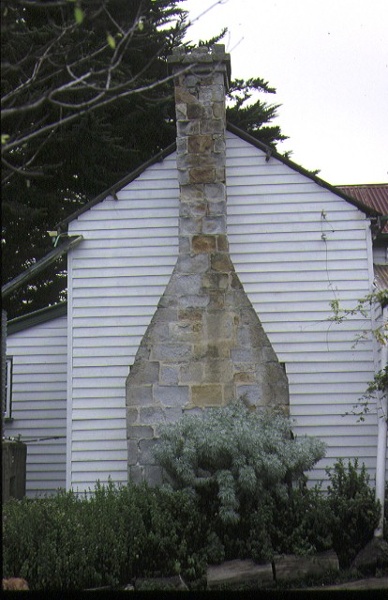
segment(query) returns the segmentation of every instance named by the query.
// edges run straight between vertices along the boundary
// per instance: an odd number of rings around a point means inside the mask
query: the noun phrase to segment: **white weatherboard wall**
[[[296,434],[316,434],[329,444],[327,456],[314,471],[313,478],[323,479],[325,466],[332,465],[335,459],[359,457],[374,475],[377,429],[375,419],[369,417],[359,425],[353,415],[345,416],[363,393],[374,372],[372,340],[353,346],[356,334],[365,327],[370,329],[370,320],[355,318],[339,325],[330,322],[330,300],[338,299],[347,308],[370,291],[372,279],[372,256],[368,221],[363,213],[344,200],[274,158],[266,162],[264,153],[233,134],[227,135],[228,228],[232,258],[241,280],[281,361],[285,362],[290,383],[291,415],[297,419]],[[162,162],[152,166],[117,194],[118,200],[107,198],[69,224],[70,234],[83,234],[85,240],[71,252],[69,259],[69,334],[70,367],[69,372],[70,407],[67,485],[81,490],[93,487],[96,480],[124,482],[127,478],[126,448],[125,381],[138,346],[173,270],[178,252],[178,212],[179,194],[174,153]]]
[[[67,317],[60,317],[13,334],[7,337],[7,355],[13,358],[12,405],[12,422],[6,422],[4,428],[6,436],[21,436],[21,440],[27,443],[26,495],[30,497],[53,493],[59,488],[66,488],[66,414],[67,354]]]
[[[355,457],[364,462],[373,478],[376,464],[377,423],[375,415],[369,415],[363,423],[357,423],[357,417],[349,414],[373,377],[374,371],[373,341],[371,334],[366,341],[355,344],[356,337],[365,329],[371,330],[371,319],[356,316],[339,325],[329,320],[333,315],[329,302],[337,299],[344,308],[353,308],[358,300],[370,292],[373,280],[372,257],[369,222],[364,214],[346,201],[275,159],[265,160],[265,154],[235,136],[229,136],[229,150],[227,166],[228,198],[228,227],[232,258],[247,293],[255,307],[280,361],[285,363],[290,385],[290,410],[297,423],[296,435],[315,435],[328,443],[327,456],[317,466],[310,478],[319,480],[325,478],[325,467],[332,466],[337,458],[351,459]]]
[[[178,198],[179,192],[176,175],[175,153],[162,162],[152,166],[117,194],[118,200],[108,199],[92,208],[69,225],[71,233],[81,232],[85,239],[69,256],[69,286],[68,299],[71,318],[69,326],[73,331],[70,350],[72,363],[69,374],[69,386],[73,417],[69,424],[68,484],[79,490],[93,488],[96,480],[106,482],[109,476],[115,482],[127,482],[127,452],[125,396],[125,381],[143,335],[173,270],[178,251]]]

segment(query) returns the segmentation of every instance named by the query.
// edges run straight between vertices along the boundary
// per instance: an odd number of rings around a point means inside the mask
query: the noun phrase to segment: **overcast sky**
[[[194,42],[216,35],[225,26],[229,31],[223,42],[231,56],[232,78],[262,77],[278,90],[276,95],[266,95],[265,100],[281,105],[276,122],[290,139],[278,145],[279,152],[292,150],[291,159],[309,170],[320,169],[319,176],[332,184],[381,183],[388,180],[388,0],[224,0],[198,19],[190,29],[188,39]],[[192,20],[214,4],[216,0],[186,0],[181,7],[188,9]]]

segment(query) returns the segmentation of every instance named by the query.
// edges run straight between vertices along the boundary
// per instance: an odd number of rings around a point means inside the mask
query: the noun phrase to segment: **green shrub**
[[[287,501],[277,502],[273,509],[276,516],[271,526],[271,537],[275,551],[281,553],[304,555],[324,551],[331,548],[332,542],[330,524],[330,511],[326,500],[319,486],[309,488],[300,486],[290,490]]]
[[[380,505],[375,499],[375,494],[369,485],[369,478],[364,464],[358,470],[358,460],[354,459],[353,463],[349,460],[346,468],[343,460],[337,461],[332,469],[327,469],[330,482],[327,500],[331,515],[331,530],[333,546],[338,555],[340,567],[347,568],[360,550],[372,539],[374,531],[378,524],[380,515]]]
[[[305,470],[310,469],[324,454],[324,444],[315,438],[296,439],[292,436],[290,419],[272,411],[251,411],[241,401],[221,408],[207,410],[204,416],[184,416],[178,423],[167,425],[162,429],[160,442],[154,450],[159,464],[163,466],[176,488],[189,490],[196,495],[200,512],[206,519],[210,533],[209,558],[218,555],[219,559],[251,556],[255,555],[256,559],[269,559],[275,550],[274,537],[277,516],[276,511],[279,504],[288,505],[293,485],[300,481]]]
[[[72,492],[61,492],[54,497],[38,499],[11,500],[3,506],[3,576],[20,576],[27,579],[31,589],[70,590],[108,585],[113,586],[128,582],[137,576],[182,574],[188,580],[200,579],[205,570],[205,556],[203,548],[206,537],[194,500],[188,493],[150,487],[146,485],[117,487],[110,483],[106,486],[97,484],[93,495],[79,497]]]

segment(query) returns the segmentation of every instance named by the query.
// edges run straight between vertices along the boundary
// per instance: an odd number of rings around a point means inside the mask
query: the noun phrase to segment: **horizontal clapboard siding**
[[[360,425],[349,413],[373,375],[372,339],[354,346],[355,336],[364,328],[370,329],[370,320],[356,317],[340,325],[329,321],[331,316],[330,301],[338,299],[345,308],[352,307],[358,299],[370,291],[371,278],[368,248],[369,225],[364,214],[344,200],[274,158],[266,162],[264,153],[229,132],[227,141],[228,229],[231,253],[236,269],[281,361],[285,362],[290,384],[292,418],[296,419],[296,434],[318,434],[328,445],[327,457],[314,469],[313,479],[325,478],[325,470],[336,458],[357,456],[364,461],[373,476],[376,456],[376,424],[373,415]],[[71,320],[71,364],[70,373],[72,418],[69,424],[68,484],[85,490],[97,480],[125,481],[127,477],[126,448],[125,381],[139,344],[171,275],[177,257],[179,193],[174,153],[161,162],[152,166],[118,193],[117,200],[108,198],[69,224],[70,233],[84,235],[84,240],[69,256],[69,297]]]
[[[66,488],[66,439],[67,363],[67,317],[61,317],[9,335],[7,341],[7,355],[13,358],[12,398],[12,422],[5,422],[5,436],[20,436],[27,446],[26,493],[29,497],[45,494],[52,494],[59,488]]]
[[[331,300],[339,300],[343,308],[353,308],[358,300],[370,292],[372,280],[370,251],[368,247],[369,223],[363,213],[332,193],[273,159],[266,163],[265,154],[234,136],[229,139],[227,169],[228,199],[228,228],[232,259],[243,284],[281,361],[285,363],[290,385],[291,416],[296,420],[296,435],[315,435],[327,443],[327,454],[310,475],[313,481],[326,478],[325,469],[337,459],[357,457],[366,464],[373,478],[375,471],[377,432],[376,414],[369,415],[362,424],[351,412],[374,374],[373,342],[371,334],[364,342],[355,343],[358,333],[371,329],[371,319],[357,315],[341,324],[332,322]]]
[[[69,301],[71,305],[72,351],[72,365],[69,377],[72,393],[72,420],[68,427],[71,440],[68,463],[68,485],[81,490],[91,488],[97,480],[123,482],[127,481],[127,456],[125,394],[125,381],[144,332],[152,317],[157,303],[167,284],[176,261],[178,248],[178,206],[179,190],[176,177],[175,155],[171,155],[162,162],[151,167],[117,194],[118,200],[108,199],[91,209],[70,225],[71,232],[81,232],[85,239],[80,250],[72,253],[69,259]]]

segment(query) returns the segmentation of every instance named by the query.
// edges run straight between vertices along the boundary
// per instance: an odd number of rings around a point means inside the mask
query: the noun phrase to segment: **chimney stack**
[[[127,380],[127,410],[129,477],[136,481],[144,479],[157,484],[161,479],[161,470],[153,462],[151,448],[157,441],[160,424],[176,421],[187,411],[200,411],[241,399],[252,407],[278,407],[288,412],[288,380],[234,269],[229,253],[227,234],[226,187],[225,95],[230,77],[230,59],[223,45],[214,45],[211,50],[202,46],[189,53],[179,48],[168,60],[175,78],[175,92],[177,131],[177,166],[180,189],[179,232],[179,253],[173,273],[152,320],[144,336]]]

